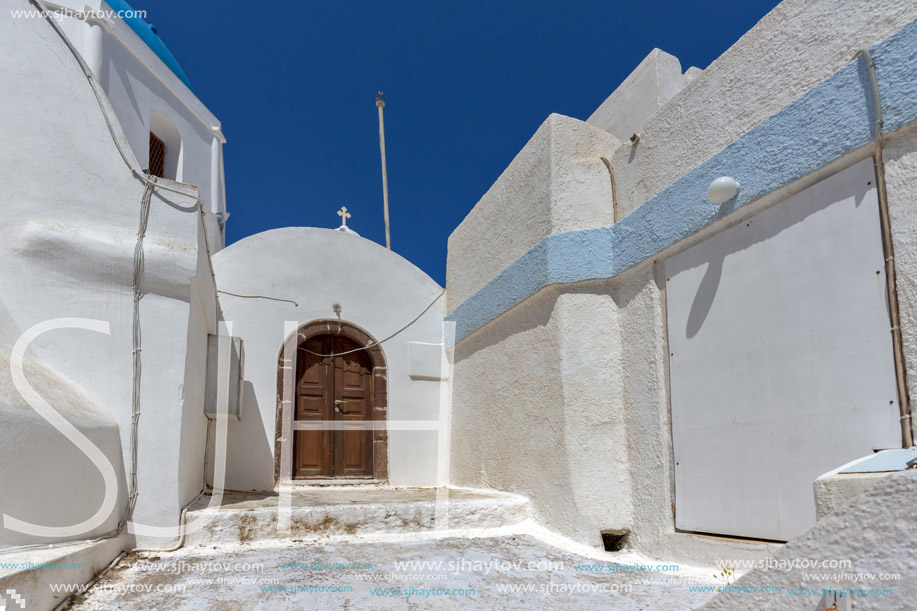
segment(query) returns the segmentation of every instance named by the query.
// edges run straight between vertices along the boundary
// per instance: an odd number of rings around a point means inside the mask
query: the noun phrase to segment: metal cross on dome
[[[346,228],[346,223],[348,218],[352,216],[347,210],[346,206],[342,206],[342,207],[337,213],[342,219],[342,226]]]

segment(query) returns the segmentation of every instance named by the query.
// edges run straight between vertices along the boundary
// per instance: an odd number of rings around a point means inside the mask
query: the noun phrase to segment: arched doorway
[[[353,325],[340,321],[315,321],[300,328],[294,336],[288,339],[281,353],[278,381],[277,437],[275,447],[275,479],[282,480],[336,479],[341,478],[383,480],[387,478],[386,389],[386,372],[384,354],[370,335]]]

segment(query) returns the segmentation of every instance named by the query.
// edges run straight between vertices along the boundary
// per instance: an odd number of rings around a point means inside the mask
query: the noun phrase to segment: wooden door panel
[[[296,416],[296,420],[321,420],[324,412],[324,400],[322,396],[309,396],[304,394],[300,394]]]
[[[297,477],[314,477],[324,475],[324,462],[322,449],[326,445],[323,438],[327,435],[325,431],[295,431],[295,437],[294,446],[295,450],[294,465]]]
[[[352,398],[347,398],[340,400],[341,402],[337,404],[340,410],[340,411],[337,415],[337,419],[360,421],[364,420],[364,414],[363,397],[354,399]]]
[[[333,389],[333,381],[330,371],[330,362],[318,355],[330,353],[332,343],[323,337],[308,339],[297,352],[297,397],[294,418],[294,427],[296,421],[321,421],[330,419]],[[293,478],[328,477],[333,476],[333,431],[313,430],[301,430],[294,433],[294,441]]]
[[[359,365],[352,362],[353,355],[347,355],[341,358],[346,360],[342,366],[342,389],[346,389],[363,390],[364,376],[362,368],[358,369]]]
[[[355,342],[346,337],[326,335],[312,338],[300,346],[297,354],[296,375],[296,405],[294,413],[294,428],[297,421],[335,421],[354,424],[372,420],[372,363],[367,353]],[[340,430],[312,431],[296,430],[294,436],[293,478],[373,477],[372,430],[350,429]]]
[[[345,430],[341,432],[342,441],[341,464],[341,471],[343,475],[358,476],[372,475],[371,470],[371,465],[367,465],[366,458],[367,458],[366,447],[367,436],[366,431],[359,430],[353,431]],[[367,474],[367,466],[370,468]]]
[[[359,347],[353,340],[340,337],[335,341],[335,352],[342,355],[335,358],[335,380],[337,407],[335,414],[336,419],[348,422],[372,421],[371,389],[372,377],[372,366],[368,356],[364,351],[348,352]],[[340,430],[335,437],[335,472],[346,477],[371,477],[373,473],[372,462],[372,430]]]

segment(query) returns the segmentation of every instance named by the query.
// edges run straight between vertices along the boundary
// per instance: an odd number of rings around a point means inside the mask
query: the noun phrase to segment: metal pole
[[[387,177],[385,144],[383,110],[385,102],[381,99],[383,92],[380,91],[377,96],[376,105],[378,109],[379,123],[379,131],[382,173],[384,216],[386,243],[386,247],[391,250],[388,192]]]

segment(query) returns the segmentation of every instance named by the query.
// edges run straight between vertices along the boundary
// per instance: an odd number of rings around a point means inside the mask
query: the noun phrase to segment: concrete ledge
[[[91,580],[93,576],[105,568],[125,547],[122,536],[93,543],[83,543],[48,549],[39,548],[15,553],[0,554],[0,598],[0,605],[6,600],[6,609],[13,611],[23,608],[27,611],[54,609],[73,594],[79,586]],[[11,597],[10,591],[15,592],[26,605],[22,608]],[[60,586],[59,591],[51,590]]]
[[[778,549],[768,564],[753,569],[734,582],[728,591],[718,594],[702,609],[709,611],[732,611],[738,609],[753,609],[757,611],[783,611],[787,609],[827,609],[832,598],[824,597],[825,591],[846,591],[857,611],[884,611],[888,609],[911,609],[917,593],[917,581],[912,577],[917,569],[915,546],[917,531],[914,521],[914,509],[917,496],[917,470],[908,470],[889,474],[841,510],[827,515],[802,535]],[[838,560],[849,561],[840,571],[826,568]],[[813,568],[813,561],[826,561],[823,568]],[[898,578],[884,579],[872,576],[894,576]],[[862,576],[855,581],[845,575]]]
[[[522,256],[547,235],[558,232],[607,225],[614,223],[611,182],[608,170],[600,158],[612,156],[621,144],[613,136],[590,124],[558,114],[551,114],[541,125],[508,166],[449,237],[447,263],[448,309],[452,310],[515,260]],[[480,256],[482,250],[488,252],[486,257]]]
[[[907,470],[907,462],[917,457],[917,447],[886,450],[854,460],[818,477],[814,483],[814,490],[817,521],[834,512],[850,505],[860,495],[877,484],[881,480],[893,473]]]
[[[816,515],[816,521],[820,521],[826,516],[838,510],[848,506],[859,496],[890,474],[886,473],[840,474],[827,474],[820,477],[813,484],[814,488]]]
[[[677,58],[655,47],[640,63],[612,94],[592,113],[587,122],[614,135],[620,142],[627,142],[633,134],[639,132],[644,122],[678,93],[702,71],[695,66],[682,73],[680,62]]]

